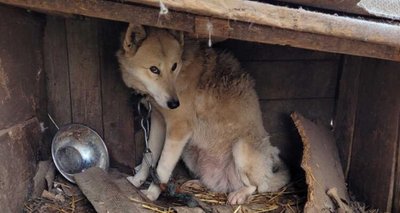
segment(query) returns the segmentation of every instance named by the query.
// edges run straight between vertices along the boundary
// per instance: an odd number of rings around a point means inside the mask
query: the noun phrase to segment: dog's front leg
[[[149,147],[152,153],[145,153],[142,160],[141,167],[137,174],[133,176],[127,177],[128,181],[132,183],[134,186],[138,187],[142,185],[145,181],[149,175],[150,164],[149,166],[150,162],[154,168],[156,166],[161,153],[162,148],[164,144],[165,138],[166,126],[163,118],[160,112],[153,108],[151,115],[151,123],[149,139]]]
[[[175,122],[174,124],[170,125],[167,124],[167,134],[165,143],[162,151],[160,160],[157,167],[157,174],[159,179],[161,183],[166,183],[168,182],[172,172],[176,165],[179,159],[186,144],[192,135],[191,130],[187,122]],[[159,186],[153,182],[149,187],[149,189],[144,192],[149,199],[153,201],[157,199],[161,192],[161,190]]]

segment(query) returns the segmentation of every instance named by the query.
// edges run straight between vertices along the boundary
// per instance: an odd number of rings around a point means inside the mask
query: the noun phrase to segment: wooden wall
[[[72,122],[85,124],[97,131],[104,139],[109,151],[112,166],[128,171],[136,165],[136,152],[134,137],[133,109],[129,104],[130,90],[126,88],[121,79],[115,54],[119,46],[119,41],[122,30],[121,24],[87,18],[77,19],[48,16],[45,31],[45,43],[44,47],[45,57],[45,67],[47,76],[48,106],[48,111],[54,118],[58,125],[64,125]],[[54,125],[50,131],[55,132]]]
[[[335,132],[342,161],[348,181],[350,190],[356,195],[357,199],[383,211],[400,212],[400,161],[399,157],[400,115],[400,63],[358,57],[346,56],[343,66],[343,73],[340,83],[340,89],[337,108]]]
[[[42,64],[42,41],[43,19],[27,12],[25,10],[8,7],[0,5],[0,202],[1,212],[21,212],[25,201],[27,199],[33,184],[33,177],[35,173],[37,159],[39,155],[41,144],[41,131],[39,121],[41,114],[41,110],[45,110],[44,102],[44,74]]]

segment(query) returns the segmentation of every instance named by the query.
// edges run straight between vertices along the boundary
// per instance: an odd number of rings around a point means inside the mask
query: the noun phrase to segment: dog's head
[[[122,78],[127,86],[137,90],[142,93],[152,96],[161,107],[173,109],[178,107],[180,103],[175,88],[175,82],[182,66],[183,40],[183,33],[178,33],[171,31],[155,29],[146,29],[142,26],[130,24],[122,40],[122,48],[118,51],[117,56],[120,63],[122,74]]]

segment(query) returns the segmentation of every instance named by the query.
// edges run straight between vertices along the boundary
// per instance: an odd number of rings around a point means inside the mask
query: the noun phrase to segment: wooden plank
[[[355,122],[357,105],[358,91],[359,81],[359,77],[362,67],[362,58],[357,57],[345,56],[339,86],[339,92],[336,107],[335,119],[334,124],[334,131],[336,140],[338,147],[339,153],[341,160],[342,166],[344,170],[345,177],[347,177],[350,166],[351,151],[353,142]]]
[[[191,0],[163,0],[163,3],[170,8],[179,11],[190,12],[195,14],[221,18],[223,19],[241,21],[284,29],[318,34],[350,39],[355,40],[400,47],[400,28],[399,26],[366,20],[321,13],[306,10],[289,8],[260,2],[240,0],[226,1],[205,0],[201,1]],[[126,0],[133,2],[156,6],[159,7],[159,0]]]
[[[227,49],[231,52],[241,61],[280,61],[307,60],[339,60],[339,54],[334,54],[317,51],[312,51],[304,49],[289,47],[290,46],[273,45],[263,44],[251,42],[236,40],[228,40],[214,45],[213,44],[213,48],[223,49]]]
[[[103,213],[110,212],[132,213],[141,212],[152,212],[149,210],[147,210],[141,207],[141,204],[130,201],[128,197],[133,197],[133,198],[141,200],[137,193],[135,194],[130,194],[124,193],[125,190],[120,189],[118,186],[105,171],[97,167],[92,167],[84,172],[76,175],[75,178],[78,185],[84,194],[95,208],[97,212]],[[134,188],[127,180],[123,187],[127,187]]]
[[[356,40],[305,32],[301,32],[296,29],[290,30],[254,24],[248,20],[231,22],[229,20],[215,19],[210,20],[206,17],[202,16],[197,16],[181,12],[169,11],[168,16],[159,16],[159,9],[143,7],[106,1],[82,0],[69,1],[65,0],[46,0],[42,1],[22,0],[0,0],[0,3],[4,3],[36,10],[56,12],[70,14],[76,14],[93,17],[127,22],[171,29],[180,30],[203,37],[209,34],[207,28],[209,21],[213,26],[213,36],[243,40],[262,43],[271,44],[287,45],[300,48],[331,52],[378,58],[397,61],[400,61],[400,48],[395,46],[383,45],[371,43],[371,40]],[[362,29],[368,29],[369,25]]]
[[[365,60],[362,67],[357,108],[356,124],[355,128],[351,162],[349,174],[349,183],[350,189],[357,197],[361,201],[365,201],[373,207],[381,209],[383,211],[391,211],[393,198],[394,173],[396,160],[397,137],[399,121],[400,105],[399,93],[400,89],[400,64],[378,60]]]
[[[135,157],[134,122],[133,106],[130,106],[129,101],[131,91],[127,88],[122,80],[117,60],[115,54],[120,46],[120,39],[118,35],[123,31],[125,25],[118,24],[108,21],[102,21],[99,26],[101,31],[101,40],[102,48],[100,52],[101,58],[101,71],[102,93],[103,118],[104,132],[104,137],[110,154],[111,166],[116,167],[130,173],[136,164]],[[137,142],[141,143],[142,141]]]
[[[315,0],[281,0],[279,1],[285,2],[303,5],[308,6],[336,11],[339,12],[343,12],[356,14],[361,15],[372,15],[368,13],[368,12],[361,8],[357,6],[357,3],[361,0],[348,0],[344,1],[340,0],[327,1]]]
[[[215,36],[255,42],[269,44],[288,45],[294,47],[329,52],[346,54],[384,59],[396,61],[400,61],[400,48],[386,45],[375,44],[370,42],[345,39],[337,37],[323,35],[317,34],[300,32],[293,30],[289,30],[259,25],[236,21],[234,22],[226,20],[211,18],[213,19],[197,16],[195,20],[195,33],[201,36],[201,37],[208,36],[208,27],[210,22],[214,26],[220,26],[218,27],[213,27],[212,35]]]
[[[322,212],[328,209],[333,210],[335,209],[335,205],[331,199],[326,193],[328,189],[336,188],[338,197],[349,203],[349,197],[347,193],[347,188],[345,183],[343,171],[340,163],[338,151],[336,145],[335,139],[332,132],[328,129],[322,126],[318,125],[303,117],[301,114],[294,112],[291,116],[301,136],[304,147],[303,157],[301,165],[306,174],[306,181],[308,186],[307,201],[304,208],[304,212]]]
[[[115,2],[100,0],[76,0],[72,1],[68,0],[44,0],[40,1],[28,0],[0,0],[0,3],[10,4],[15,6],[26,7],[32,9],[53,12],[51,13],[58,12],[66,14],[74,14],[104,19],[134,23],[158,27],[166,27],[172,29],[180,30],[188,32],[193,32],[193,16],[180,12],[174,12],[167,15],[169,16],[159,16],[159,9],[125,4]]]
[[[2,212],[21,212],[27,197],[29,196],[30,188],[32,185],[36,167],[35,161],[37,156],[36,156],[40,143],[40,135],[41,135],[39,122],[36,117],[15,125],[7,129],[0,130],[0,172],[0,204]]]
[[[61,126],[72,122],[71,102],[70,91],[70,82],[67,44],[65,23],[65,19],[53,16],[47,16],[47,21],[45,29],[44,46],[44,62],[47,79],[48,112],[59,126]],[[50,123],[49,126],[52,133],[56,132],[56,129],[54,125]]]
[[[242,63],[243,68],[247,70],[254,78],[256,82],[256,89],[260,99],[264,99],[268,100],[275,99],[324,98],[334,98],[336,91],[337,77],[339,65],[339,61],[311,61],[307,62],[301,61],[286,61],[284,62],[246,62]]]
[[[94,129],[98,133],[103,136],[102,108],[101,101],[100,63],[99,55],[97,22],[91,19],[83,20],[71,19],[67,19],[66,22],[68,49],[68,57],[70,76],[71,104],[72,108],[72,121],[75,123],[82,123]]]
[[[4,129],[26,120],[35,116],[36,111],[39,106],[39,84],[43,71],[41,54],[42,46],[41,34],[43,23],[40,19],[15,8],[0,6],[0,85],[0,129]]]

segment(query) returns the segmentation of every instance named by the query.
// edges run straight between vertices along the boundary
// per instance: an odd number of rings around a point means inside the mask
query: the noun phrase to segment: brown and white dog
[[[248,74],[241,69],[237,60],[228,53],[217,53],[211,48],[202,47],[194,40],[184,40],[183,34],[159,29],[130,25],[125,35],[122,48],[117,54],[124,82],[130,87],[141,93],[149,96],[153,109],[151,117],[151,128],[149,140],[149,145],[154,158],[153,166],[157,166],[156,171],[162,183],[167,183],[175,166],[181,157],[191,172],[196,175],[205,186],[214,191],[229,193],[228,200],[230,204],[240,204],[245,202],[248,196],[256,191],[261,192],[276,191],[289,182],[289,172],[278,156],[279,150],[270,144],[269,136],[263,126],[262,117],[257,95],[254,89],[254,81]],[[141,170],[134,176],[127,179],[138,188],[145,181],[149,174],[149,165],[143,159]],[[145,193],[149,199],[156,200],[161,192],[159,186],[152,183]]]

